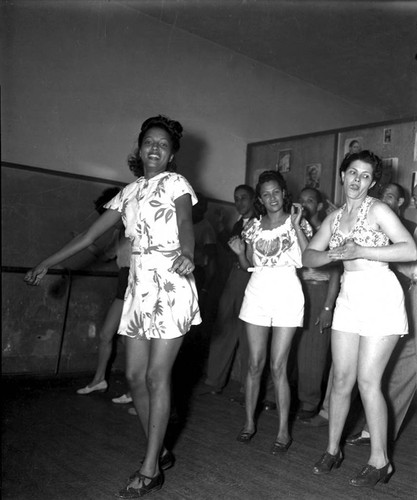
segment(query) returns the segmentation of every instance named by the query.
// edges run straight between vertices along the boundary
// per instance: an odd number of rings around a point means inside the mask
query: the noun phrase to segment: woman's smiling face
[[[276,212],[280,211],[283,207],[284,199],[284,193],[277,181],[268,181],[262,184],[259,191],[260,195],[260,201],[264,206],[267,212]]]
[[[144,135],[140,149],[140,156],[144,165],[145,172],[154,176],[165,171],[169,162],[173,160],[172,143],[169,133],[162,128],[155,127],[149,129]]]

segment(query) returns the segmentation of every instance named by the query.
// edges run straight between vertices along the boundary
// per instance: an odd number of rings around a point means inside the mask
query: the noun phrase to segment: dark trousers
[[[322,389],[323,377],[327,372],[329,367],[330,355],[329,351],[331,328],[327,329],[321,334],[319,325],[315,325],[317,319],[325,302],[328,286],[328,282],[310,282],[306,280],[302,282],[305,298],[304,328],[298,331],[296,340],[297,358],[298,396],[300,409],[307,410],[317,410],[322,398]]]
[[[251,274],[238,268],[233,266],[227,281],[219,302],[217,317],[213,326],[207,367],[207,373],[206,384],[212,386],[217,390],[223,389],[227,382],[235,355],[238,344],[241,358],[241,380],[243,384],[246,377],[248,360],[248,349],[245,328],[245,324],[238,318],[244,295],[245,290]]]

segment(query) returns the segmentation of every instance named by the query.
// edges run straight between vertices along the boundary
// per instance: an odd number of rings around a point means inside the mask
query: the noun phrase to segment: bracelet
[[[327,311],[331,311],[333,309],[331,307],[325,306],[322,308]]]

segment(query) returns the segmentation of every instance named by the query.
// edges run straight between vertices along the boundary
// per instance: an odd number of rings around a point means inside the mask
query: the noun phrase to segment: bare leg
[[[398,336],[393,335],[380,338],[365,337],[361,337],[359,351],[358,376],[358,383],[371,438],[371,454],[368,463],[378,469],[383,467],[388,463],[387,448],[387,406],[381,390],[381,380],[390,357],[398,340]]]
[[[159,455],[162,448],[170,413],[171,386],[170,382],[172,368],[183,340],[183,336],[175,339],[165,340],[159,339],[145,340],[127,339],[127,378],[129,382],[132,398],[147,439],[147,447],[145,457],[141,469],[141,473],[149,477],[155,477],[159,471]]]
[[[330,396],[332,387],[334,370],[333,364],[332,362],[330,369],[328,377],[328,381],[327,383],[325,396],[319,414],[328,420],[329,418],[329,414]]]
[[[296,327],[273,327],[271,347],[271,372],[275,388],[275,397],[277,404],[277,410],[279,417],[279,427],[276,440],[284,444],[290,440],[288,425],[288,421],[290,406],[290,402],[291,398],[287,372],[287,363],[292,341],[296,331]]]
[[[89,386],[95,385],[105,379],[105,376],[108,362],[112,352],[112,341],[114,336],[117,331],[119,325],[123,307],[123,300],[115,298],[110,307],[106,316],[99,335],[100,339],[98,354],[98,362],[95,374],[93,379]]]
[[[331,339],[334,373],[330,397],[329,420],[329,439],[327,452],[333,455],[337,454],[340,448],[340,441],[350,406],[352,390],[356,381],[359,344],[359,335],[333,330]]]
[[[265,327],[246,323],[246,328],[249,351],[249,359],[245,390],[245,401],[246,419],[243,431],[251,433],[255,431],[255,424],[254,420],[256,407],[259,395],[262,374],[265,364],[268,339],[269,327]]]

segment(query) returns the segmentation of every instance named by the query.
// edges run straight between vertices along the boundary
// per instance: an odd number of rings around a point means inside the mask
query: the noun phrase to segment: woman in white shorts
[[[287,451],[292,442],[288,427],[288,420],[290,405],[290,392],[287,375],[287,362],[292,340],[297,328],[303,325],[304,305],[304,298],[301,285],[296,273],[296,268],[302,267],[301,258],[302,252],[312,234],[312,230],[307,221],[301,219],[302,212],[300,206],[291,204],[285,181],[280,173],[273,171],[265,171],[260,176],[256,189],[257,199],[263,217],[250,221],[242,233],[242,238],[236,237],[229,242],[232,249],[239,257],[240,265],[246,270],[253,266],[253,272],[246,289],[239,317],[245,322],[249,349],[249,362],[245,388],[246,418],[244,426],[236,439],[247,444],[256,433],[255,414],[262,374],[267,356],[269,333],[272,326],[271,353],[271,373],[274,384],[279,418],[279,429],[271,450],[273,454]]]
[[[353,487],[372,487],[379,481],[386,482],[394,471],[387,454],[387,408],[381,389],[381,380],[386,366],[399,337],[408,333],[408,328],[402,289],[395,276],[388,267],[389,262],[411,261],[417,259],[417,248],[411,236],[391,209],[385,204],[367,195],[368,191],[381,178],[382,168],[380,159],[372,153],[366,150],[352,155],[339,167],[346,201],[342,207],[329,215],[309,244],[303,255],[303,265],[310,267],[319,267],[336,260],[342,260],[344,265],[341,290],[336,303],[332,327],[332,353],[334,369],[333,385],[330,397],[329,434],[327,450],[313,468],[313,474],[324,474],[340,466],[343,459],[340,442],[350,405],[350,395],[354,385],[357,381],[369,428],[371,443],[371,452],[368,462],[350,482]]]

